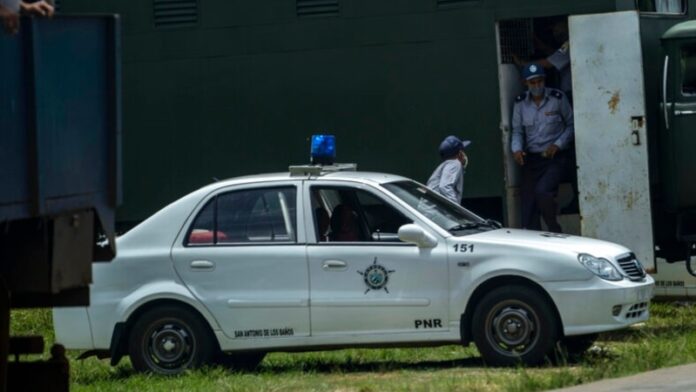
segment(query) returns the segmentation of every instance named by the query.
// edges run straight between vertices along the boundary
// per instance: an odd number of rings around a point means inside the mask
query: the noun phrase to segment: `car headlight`
[[[623,279],[623,277],[615,267],[609,260],[602,258],[597,258],[588,254],[579,254],[578,259],[580,263],[593,273],[603,279],[613,281],[619,281]]]

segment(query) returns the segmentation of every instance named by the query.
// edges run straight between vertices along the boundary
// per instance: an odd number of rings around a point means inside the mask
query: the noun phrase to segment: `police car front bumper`
[[[654,279],[647,275],[642,281],[636,282],[627,279],[617,282],[606,281],[598,277],[585,281],[561,282],[553,282],[546,284],[549,293],[557,306],[563,324],[565,336],[595,333],[623,328],[627,326],[645,321],[649,318],[649,304],[654,292]]]

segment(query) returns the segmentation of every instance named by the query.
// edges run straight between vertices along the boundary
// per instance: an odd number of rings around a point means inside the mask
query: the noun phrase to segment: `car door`
[[[448,290],[446,246],[443,241],[434,248],[424,249],[398,240],[397,232],[401,225],[414,222],[412,218],[378,190],[367,186],[308,182],[305,188],[308,217],[315,220],[316,225],[308,225],[308,256],[309,262],[312,336],[348,336],[363,335],[361,342],[384,341],[384,333],[444,332],[448,330]],[[329,227],[324,229],[321,215],[329,215]]]
[[[180,241],[172,248],[172,256],[177,273],[200,302],[210,310],[228,338],[241,340],[280,339],[285,337],[309,335],[309,287],[303,231],[296,229],[304,223],[298,220],[299,200],[294,182],[262,186],[250,185],[222,190],[210,195],[194,214]],[[252,344],[242,341],[239,346]]]

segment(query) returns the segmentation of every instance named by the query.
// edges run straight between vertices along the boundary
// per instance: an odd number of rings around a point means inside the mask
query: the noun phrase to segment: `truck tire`
[[[206,324],[199,316],[188,309],[180,306],[168,305],[155,308],[142,315],[132,326],[129,341],[129,354],[134,368],[138,371],[166,375],[180,374],[187,369],[199,367],[209,362],[215,351],[215,346]]]
[[[552,351],[558,339],[558,323],[550,303],[536,291],[528,287],[519,285],[498,287],[485,295],[475,308],[472,320],[472,333],[473,339],[480,353],[487,364],[495,366],[508,366],[523,363],[529,365],[534,365],[542,363]]]

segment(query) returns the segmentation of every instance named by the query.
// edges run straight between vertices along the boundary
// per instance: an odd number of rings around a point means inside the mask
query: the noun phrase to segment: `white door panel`
[[[305,245],[260,245],[256,246],[202,247],[177,248],[173,251],[173,257],[178,273],[197,299],[214,315],[226,336],[230,338],[247,338],[301,336],[309,336],[309,285],[307,273]],[[214,264],[214,268],[202,269],[191,266],[191,261],[208,261]]]
[[[433,249],[424,250],[412,245],[361,245],[321,244],[308,247],[311,288],[311,319],[313,336],[333,334],[341,335],[350,334],[422,332],[447,331],[448,326],[448,287],[446,249],[443,245]],[[326,268],[327,261],[340,261],[346,266],[339,268]],[[387,275],[386,284],[379,281],[383,275]],[[377,281],[369,282],[372,275],[377,275]],[[381,268],[376,274],[370,274],[373,270]]]
[[[642,62],[638,12],[631,11],[604,14],[573,16],[569,18],[571,61],[572,68],[576,143],[582,235],[612,241],[631,248],[646,268],[654,266],[654,259],[648,166]]]
[[[245,341],[303,336],[309,336],[309,279],[307,268],[306,246],[296,236],[297,232],[303,233],[303,220],[296,221],[301,202],[296,196],[296,184],[276,184],[266,186],[243,186],[223,190],[210,197],[172,248],[172,259],[177,273],[194,295],[213,314],[227,338],[239,340],[239,346],[249,345]]]

